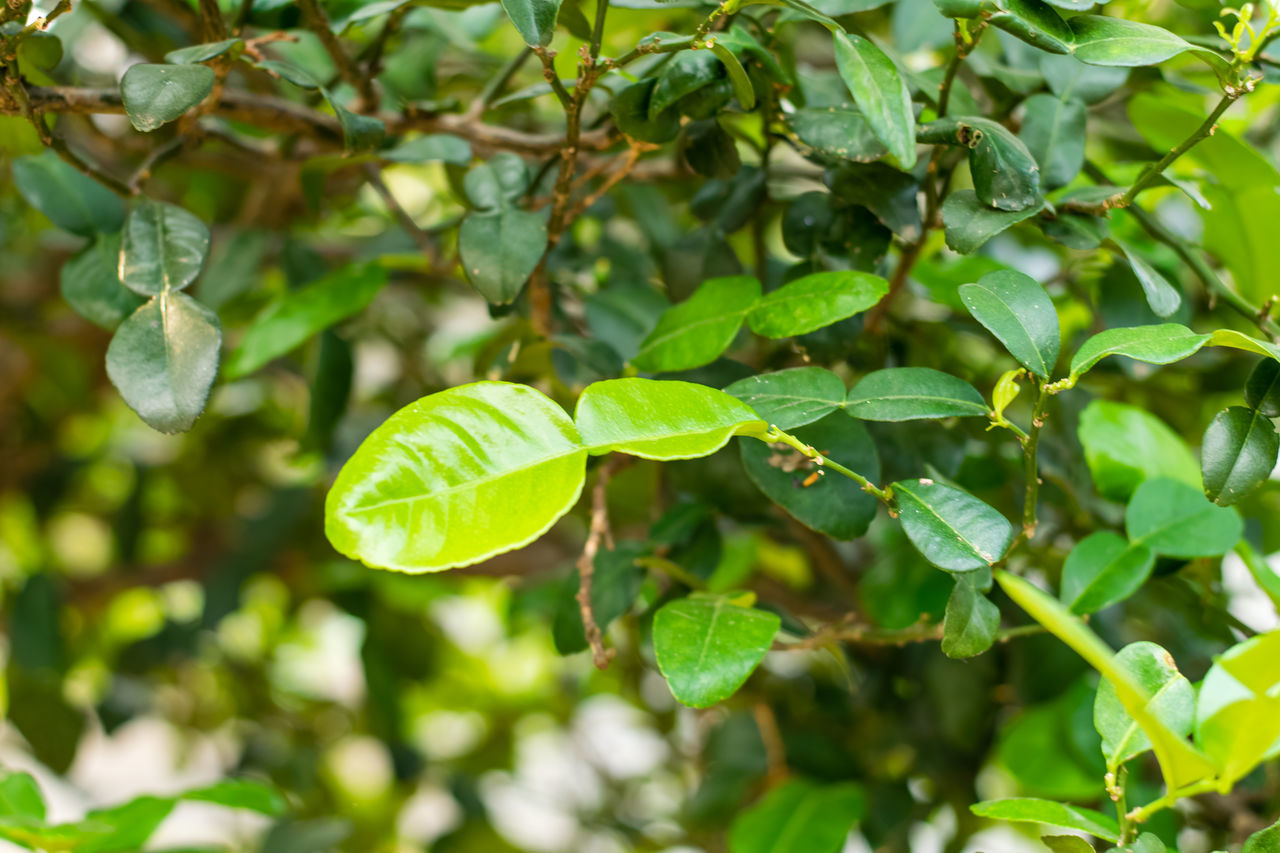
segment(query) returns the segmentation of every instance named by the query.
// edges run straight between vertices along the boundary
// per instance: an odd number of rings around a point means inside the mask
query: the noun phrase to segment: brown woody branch
[[[614,655],[614,650],[604,647],[601,629],[595,620],[591,597],[595,558],[602,542],[609,548],[614,548],[609,526],[607,503],[607,486],[613,472],[623,463],[618,460],[626,457],[612,457],[599,468],[597,479],[592,491],[592,511],[587,541],[577,562],[579,574],[579,587],[576,597],[580,611],[586,639],[591,650],[594,664],[599,669],[605,669]]]

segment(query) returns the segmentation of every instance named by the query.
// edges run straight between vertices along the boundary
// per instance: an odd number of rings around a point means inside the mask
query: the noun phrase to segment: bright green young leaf
[[[1151,741],[1168,789],[1174,790],[1209,777],[1213,774],[1213,766],[1205,756],[1148,710],[1151,694],[1135,681],[1127,669],[1118,665],[1111,649],[1079,619],[1049,595],[1025,580],[1005,571],[996,571],[995,577],[1005,592],[1040,624],[1070,647],[1113,684],[1122,707],[1135,719]]]
[[[201,270],[209,247],[209,230],[202,221],[182,208],[166,203],[147,200],[133,210],[125,223],[119,263],[120,280],[130,289],[144,296],[154,296],[162,293],[182,290],[192,282]]]
[[[1115,655],[1114,664],[1127,672],[1134,684],[1151,697],[1146,706],[1147,711],[1156,718],[1172,733],[1185,737],[1192,732],[1196,693],[1190,682],[1179,672],[1172,656],[1160,646],[1149,642],[1136,642],[1124,647]],[[1115,688],[1109,680],[1103,679],[1099,684],[1093,710],[1094,726],[1102,738],[1102,751],[1109,770],[1113,772],[1122,764],[1153,748],[1150,739],[1121,703]]]
[[[892,489],[896,500],[900,523],[914,546],[934,565],[951,572],[967,572],[993,565],[1003,556],[1013,538],[1013,528],[1009,521],[995,509],[960,489],[923,479],[893,483]]]
[[[1140,408],[1123,403],[1095,399],[1082,411],[1077,432],[1098,493],[1111,500],[1126,501],[1141,482],[1150,478],[1169,477],[1198,489],[1201,484],[1199,465],[1184,441],[1160,419]]]
[[[1053,853],[1094,853],[1095,849],[1093,845],[1081,837],[1074,835],[1045,835],[1039,840]]]
[[[768,338],[780,338],[806,334],[857,314],[877,304],[888,292],[888,283],[878,276],[858,271],[831,271],[811,274],[790,282],[764,296],[748,314],[748,324],[755,333]]]
[[[1243,530],[1242,520],[1233,509],[1210,503],[1199,490],[1182,482],[1165,478],[1147,479],[1135,491],[1126,510],[1125,521],[1127,535],[1134,545],[1143,545],[1160,555],[1184,558],[1220,556],[1231,550],[1239,540]]]
[[[60,292],[69,305],[84,318],[103,328],[113,330],[144,301],[139,296],[124,286],[119,277],[119,260],[121,239],[118,233],[98,235],[94,240],[64,263],[60,271]]]
[[[553,37],[560,4],[559,0],[502,0],[502,5],[508,17],[526,43],[531,47],[547,46]]]
[[[227,378],[234,379],[252,372],[296,347],[314,335],[364,309],[387,282],[387,273],[379,264],[371,263],[345,268],[299,289],[288,291],[259,315],[250,326],[226,365]]]
[[[182,800],[207,802],[231,808],[247,810],[270,816],[282,815],[287,809],[287,802],[275,788],[267,784],[251,780],[250,779],[225,779],[205,787],[186,791],[179,796]]]
[[[658,460],[685,459],[708,455],[723,447],[735,434],[762,436],[768,427],[752,409],[734,397],[715,389],[687,382],[624,378],[593,383],[587,387],[578,400],[574,418],[584,447],[594,455],[617,452]]]
[[[1221,346],[1236,349],[1261,355],[1280,361],[1280,346],[1261,340],[1231,329],[1219,329],[1210,334],[1208,345],[1213,346]]]
[[[892,60],[874,44],[860,36],[836,28],[832,31],[837,67],[841,77],[875,134],[903,169],[910,169],[916,162],[915,124],[910,93]]]
[[[747,377],[728,386],[724,390],[749,406],[766,422],[787,431],[813,422],[844,406],[846,391],[842,380],[828,369],[816,367],[801,367]]]
[[[929,368],[887,368],[868,374],[856,383],[847,395],[846,408],[850,414],[860,419],[878,421],[898,421],[988,415],[987,405],[976,389],[957,377]]]
[[[119,197],[59,158],[53,151],[46,151],[38,156],[19,157],[13,161],[12,170],[14,185],[27,203],[41,212],[58,227],[75,234],[86,237],[119,231],[125,220],[125,208]]]
[[[1244,393],[1246,404],[1268,418],[1280,416],[1280,362],[1265,357],[1256,364],[1246,382]]]
[[[1234,406],[1218,413],[1206,430],[1202,444],[1201,461],[1205,492],[1209,499],[1222,506],[1232,505],[1267,480],[1275,468],[1280,451],[1280,439],[1271,420],[1256,409]]]
[[[486,300],[495,304],[507,304],[515,299],[537,267],[546,250],[548,239],[545,218],[539,213],[512,208],[487,212],[474,212],[466,217],[459,231],[459,252],[461,263],[469,281]]]
[[[1251,835],[1245,843],[1241,853],[1278,853],[1280,849],[1280,820],[1269,827]]]
[[[118,327],[106,352],[106,369],[108,376],[128,405],[152,428],[167,433],[189,430],[204,408],[217,369],[221,340],[220,324],[216,315],[186,294],[164,291],[140,307]]]
[[[808,107],[799,109],[785,117],[791,130],[801,143],[814,151],[833,158],[858,162],[872,162],[883,158],[889,151],[875,134],[865,116],[857,108],[834,107]]]
[[[1117,245],[1121,248],[1141,286],[1152,311],[1159,317],[1168,317],[1180,307],[1182,299],[1181,294],[1160,273],[1129,245],[1117,241]]]
[[[973,190],[958,190],[948,196],[942,207],[946,244],[955,251],[964,254],[971,254],[996,235],[1037,214],[1043,205],[1033,206],[1019,211],[998,210],[982,203]]]
[[[1068,556],[1063,566],[1061,588],[1061,600],[1076,614],[1090,614],[1128,598],[1146,581],[1154,567],[1156,557],[1150,549],[1142,545],[1130,545],[1126,539],[1109,531],[1096,531],[1078,542]]]
[[[964,659],[983,653],[991,647],[995,640],[1000,624],[1000,611],[972,582],[973,574],[956,575],[956,581],[945,611],[941,649],[949,658]]]
[[[1197,697],[1195,723],[1195,742],[1212,759],[1224,782],[1223,790],[1229,790],[1230,784],[1247,774],[1263,760],[1275,754],[1280,746],[1280,630],[1247,639],[1234,646],[1218,658],[1205,677]]]
[[[1212,336],[1195,333],[1183,325],[1165,324],[1108,329],[1088,339],[1080,348],[1072,359],[1070,371],[1072,377],[1079,377],[1109,355],[1121,355],[1152,364],[1167,364],[1187,358],[1210,342]]]
[[[657,325],[644,340],[633,364],[638,369],[653,372],[685,370],[711,363],[731,345],[748,313],[760,301],[761,289],[759,281],[749,276],[731,276],[707,280],[687,299],[664,312]]]
[[[985,275],[974,284],[964,284],[959,289],[960,297],[971,314],[1006,346],[1011,354],[1029,370],[1045,379],[1049,378],[1056,363],[1060,345],[1059,322],[1053,304],[1043,286],[1027,275],[1013,270],[998,270]]]
[[[766,495],[806,526],[837,539],[850,540],[865,534],[877,511],[878,501],[849,478],[829,471],[823,476],[815,474],[816,466],[791,448],[780,445],[767,445],[760,441],[740,442],[741,457],[748,476]],[[874,442],[862,423],[833,411],[817,422],[789,430],[796,437],[838,463],[875,482],[880,478],[880,462]]]
[[[844,847],[849,832],[861,817],[865,807],[865,798],[860,788],[852,782],[822,785],[803,779],[792,779],[770,791],[757,802],[737,816],[730,827],[728,841],[729,853],[839,853]]]
[[[1107,841],[1115,842],[1119,841],[1119,828],[1114,818],[1094,810],[1043,799],[1029,798],[1011,798],[985,801],[973,805],[969,808],[975,815],[992,819],[1016,822],[1030,822],[1085,832]]]
[[[131,66],[124,74],[120,87],[125,110],[133,127],[142,132],[154,131],[163,125],[180,117],[203,100],[212,90],[216,74],[211,67],[197,64],[152,64],[142,63]]]
[[[1095,65],[1128,67],[1155,65],[1183,52],[1194,49],[1192,45],[1180,37],[1157,26],[1115,17],[1092,15],[1082,15],[1068,21],[1073,34],[1072,52],[1079,61]]]
[[[686,705],[697,708],[709,707],[731,696],[747,679],[770,649],[781,622],[776,614],[734,604],[725,596],[706,597],[691,596],[665,604],[655,615],[653,625],[653,647],[658,666],[676,699]]]
[[[575,504],[584,482],[586,453],[573,422],[559,406],[529,386],[498,382],[477,382],[427,396],[396,412],[364,441],[339,473],[325,500],[325,533],[336,550],[369,566],[419,573],[472,564],[533,542]]]
[[[1025,103],[1025,113],[1019,136],[1040,166],[1042,183],[1048,189],[1068,184],[1079,172],[1083,164],[1086,128],[1086,109],[1080,101],[1061,98],[1041,93],[1028,98]]]
[[[9,817],[30,818],[41,822],[45,818],[46,808],[39,786],[30,774],[23,772],[8,772],[0,780],[0,816]]]

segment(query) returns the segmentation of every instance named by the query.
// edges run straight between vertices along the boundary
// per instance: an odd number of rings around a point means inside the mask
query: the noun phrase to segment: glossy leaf
[[[1280,439],[1271,420],[1255,409],[1235,406],[1219,412],[1206,430],[1202,444],[1201,459],[1205,493],[1209,499],[1222,506],[1234,504],[1268,479],[1275,468],[1280,451]]]
[[[574,417],[584,447],[594,455],[616,451],[645,458],[664,460],[695,458],[710,454],[722,447],[735,435],[762,435],[768,427],[751,408],[729,394],[704,386],[686,382],[627,378],[593,383],[580,395]]]
[[[1126,501],[1141,482],[1148,478],[1169,477],[1198,488],[1201,483],[1199,465],[1187,445],[1159,418],[1135,406],[1111,401],[1095,400],[1084,409],[1079,420],[1078,433],[1093,480],[1100,494],[1112,500]]]
[[[884,369],[867,374],[850,389],[845,405],[851,415],[865,420],[882,421],[898,421],[988,415],[988,407],[980,394],[970,385],[957,377],[929,368],[904,367]]]
[[[832,31],[837,67],[841,77],[876,136],[903,169],[910,169],[916,162],[915,123],[910,94],[893,61],[871,42],[860,36],[837,29]]]
[[[768,792],[757,802],[737,816],[730,827],[728,839],[729,853],[839,853],[843,848],[849,832],[862,816],[865,806],[865,797],[857,785],[850,782],[822,785],[803,779],[792,779]]]
[[[772,339],[806,334],[857,314],[877,304],[888,292],[888,282],[876,275],[854,271],[833,271],[814,273],[792,281],[767,294],[749,311],[748,324],[755,333]]]
[[[336,550],[369,566],[418,573],[472,564],[532,542],[575,504],[584,482],[586,453],[573,423],[560,407],[529,386],[498,382],[476,382],[424,397],[398,411],[368,436],[339,472],[325,502],[325,533]]]
[[[985,801],[973,805],[969,808],[975,815],[992,819],[1016,822],[1031,822],[1083,832],[1114,843],[1119,840],[1119,828],[1114,818],[1094,810],[1044,799],[1028,798],[1010,798]]]
[[[956,583],[947,604],[943,623],[942,652],[950,658],[963,659],[972,657],[988,650],[994,642],[1000,625],[1000,611],[970,580],[973,575],[961,575],[956,577]]]
[[[692,596],[665,604],[655,616],[653,627],[654,652],[659,669],[676,699],[683,704],[697,708],[709,707],[729,697],[745,682],[770,648],[781,623],[777,614],[732,604],[727,596],[704,597]]]
[[[746,72],[741,63],[732,51],[725,45],[717,41],[713,40],[710,48],[712,52],[721,62],[727,71],[734,90],[735,96],[743,109],[749,111],[755,107],[755,95],[753,86]]]
[[[1191,684],[1178,670],[1175,662],[1167,650],[1151,642],[1135,642],[1121,649],[1114,657],[1115,665],[1127,672],[1132,681],[1150,698],[1146,705],[1146,710],[1174,734],[1185,737],[1192,732],[1196,693]],[[1094,726],[1102,738],[1102,751],[1109,770],[1113,772],[1122,764],[1153,748],[1150,739],[1121,703],[1110,680],[1103,679],[1099,684],[1093,711]]]
[[[725,68],[711,51],[696,50],[677,53],[673,59],[665,65],[658,78],[648,105],[649,115],[651,120],[667,109],[676,105],[678,101],[726,76]]]
[[[1266,417],[1280,417],[1280,362],[1266,357],[1257,363],[1249,375],[1244,388],[1244,397],[1248,406],[1257,410]]]
[[[1151,310],[1158,316],[1167,317],[1174,313],[1181,305],[1181,294],[1151,265],[1127,244],[1117,243],[1124,253],[1141,285]]]
[[[133,127],[142,132],[152,131],[180,117],[211,93],[215,79],[215,71],[210,67],[197,64],[142,64],[132,65],[122,77],[120,87],[125,110]]]
[[[844,405],[846,392],[842,380],[829,370],[817,367],[800,367],[748,377],[726,386],[724,390],[749,406],[766,422],[787,431],[817,421]]]
[[[147,200],[131,211],[124,227],[119,264],[120,280],[131,289],[145,297],[184,289],[194,280],[202,268],[209,245],[209,230],[202,221],[182,208],[170,204]]]
[[[1072,359],[1070,373],[1075,378],[1089,370],[1104,358],[1113,355],[1123,355],[1144,362],[1156,364],[1167,364],[1187,358],[1211,341],[1209,335],[1197,334],[1178,323],[1109,329],[1091,337],[1083,344]]]
[[[1009,521],[995,509],[964,491],[950,486],[922,480],[893,483],[892,487],[901,524],[911,542],[935,566],[953,572],[971,571],[993,565],[1003,556],[1013,538],[1013,528]]]
[[[118,269],[121,240],[118,234],[102,234],[65,262],[60,271],[60,292],[69,305],[81,316],[100,327],[113,330],[143,302],[142,298],[125,287],[120,280]]]
[[[1113,17],[1093,15],[1083,15],[1071,19],[1069,23],[1073,36],[1072,52],[1077,59],[1088,64],[1125,67],[1155,65],[1194,47],[1178,36],[1154,25]]]
[[[878,501],[855,482],[837,473],[816,474],[817,467],[791,448],[781,445],[768,445],[758,441],[742,441],[739,446],[747,475],[768,497],[809,528],[843,541],[864,535],[877,512]],[[817,422],[789,430],[797,438],[815,448],[826,456],[874,482],[880,478],[880,464],[875,444],[863,424],[838,412],[832,412]]]
[[[1197,698],[1195,720],[1195,742],[1211,758],[1226,786],[1249,773],[1265,758],[1274,755],[1280,747],[1280,632],[1273,631],[1249,639],[1234,646],[1218,658],[1205,677]]]
[[[970,167],[976,195],[983,204],[1004,211],[1022,211],[1039,208],[1043,203],[1040,193],[1040,168],[1035,158],[1021,140],[1001,124],[985,118],[966,117],[955,121],[970,148]]]
[[[1060,343],[1059,324],[1056,310],[1044,287],[1027,275],[1013,270],[1001,270],[985,274],[977,283],[961,285],[959,296],[971,314],[1006,346],[1011,354],[1030,371],[1047,380],[1056,364]]]
[[[1084,158],[1086,123],[1086,109],[1080,101],[1066,100],[1047,94],[1036,94],[1025,101],[1025,113],[1019,136],[1040,167],[1042,182],[1047,189],[1068,184],[1080,171]]]
[[[1135,491],[1126,510],[1125,521],[1127,535],[1133,544],[1146,546],[1157,554],[1185,558],[1221,556],[1233,548],[1243,532],[1242,520],[1234,510],[1210,503],[1199,490],[1182,482],[1164,478],[1145,480]]]
[[[547,45],[553,37],[560,4],[559,0],[502,0],[502,5],[508,17],[526,43],[533,48]]]
[[[1037,214],[1043,205],[1016,211],[998,210],[982,203],[973,190],[957,190],[948,196],[942,207],[946,244],[955,251],[964,254],[971,254],[993,237],[1013,226]]]
[[[505,208],[490,212],[475,212],[466,217],[459,231],[459,252],[461,263],[469,281],[486,300],[495,304],[508,304],[516,298],[538,265],[547,248],[548,238],[545,220],[541,214],[514,208]]]
[[[888,148],[879,140],[865,116],[857,108],[834,107],[808,107],[799,109],[786,117],[789,127],[801,143],[817,153],[833,158],[858,162],[871,162],[881,159],[888,154]]]
[[[249,327],[226,365],[227,377],[233,379],[248,374],[295,348],[314,335],[363,310],[387,283],[387,273],[379,264],[372,264],[348,267],[301,288],[289,291],[260,314]]]
[[[111,233],[119,231],[125,220],[125,209],[120,197],[63,161],[53,151],[46,151],[38,156],[19,157],[13,161],[12,172],[15,187],[25,200],[51,220],[56,226],[80,236],[91,237],[99,233]]]
[[[203,409],[218,367],[221,333],[217,316],[186,294],[164,291],[140,307],[118,327],[106,352],[106,368],[108,376],[128,405],[152,428],[167,433],[189,430]]]
[[[712,362],[731,345],[748,313],[760,301],[761,287],[757,280],[749,276],[729,276],[706,281],[687,299],[664,312],[657,325],[643,341],[639,352],[632,362],[637,369],[654,372],[686,370]]]
[[[1128,598],[1146,581],[1155,565],[1155,554],[1144,545],[1130,545],[1126,539],[1109,531],[1096,531],[1079,541],[1071,551],[1063,565],[1061,589],[1061,598],[1074,614],[1090,614]]]

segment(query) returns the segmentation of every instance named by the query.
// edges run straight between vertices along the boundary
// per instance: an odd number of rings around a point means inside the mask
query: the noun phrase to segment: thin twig
[[[615,461],[623,457],[612,457],[600,466],[592,493],[592,509],[588,537],[577,563],[579,575],[579,587],[576,597],[578,602],[585,634],[595,666],[603,671],[615,654],[614,650],[604,646],[601,630],[595,619],[591,596],[596,555],[602,542],[611,550],[613,546],[609,526],[607,502],[607,486],[613,472],[623,463]]]
[[[435,250],[429,235],[419,227],[404,209],[383,181],[380,168],[375,163],[365,163],[364,170],[369,182],[382,199],[401,227],[411,238],[428,261],[432,262],[435,256]]]

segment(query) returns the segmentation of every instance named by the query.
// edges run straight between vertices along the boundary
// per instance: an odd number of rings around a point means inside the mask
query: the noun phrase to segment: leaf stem
[[[1241,92],[1233,89],[1225,94],[1202,124],[1181,143],[1172,149],[1159,160],[1147,167],[1124,193],[1115,206],[1122,207],[1129,207],[1141,191],[1160,178],[1165,169],[1203,139],[1213,134],[1219,118],[1240,96]]]
[[[1038,377],[1032,376],[1031,380],[1034,386],[1036,395],[1031,422],[1023,441],[1026,484],[1022,524],[1019,540],[1029,541],[1034,535],[1038,523],[1037,516],[1038,495],[1040,483],[1037,454],[1040,434],[1045,422],[1045,406],[1050,395],[1046,389],[1046,383]]]
[[[856,482],[868,493],[873,495],[888,506],[892,500],[892,490],[888,488],[880,488],[858,473],[826,457],[816,449],[771,424],[769,429],[761,438],[768,443],[779,443],[789,446],[816,463],[820,469],[831,469]]]
[[[1133,809],[1126,814],[1127,822],[1132,825],[1141,824],[1160,811],[1170,808],[1180,799],[1218,790],[1220,781],[1215,778],[1210,778],[1188,785],[1171,792],[1156,800],[1142,807]]]

